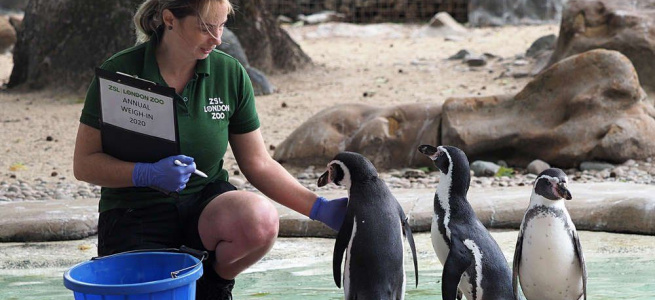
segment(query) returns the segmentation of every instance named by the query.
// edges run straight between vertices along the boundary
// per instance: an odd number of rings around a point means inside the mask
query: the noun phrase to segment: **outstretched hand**
[[[318,197],[313,206],[310,213],[310,219],[320,221],[336,231],[340,231],[339,230],[345,218],[348,202],[348,198],[347,197],[329,200],[323,197]]]
[[[134,186],[141,187],[151,186],[171,192],[178,192],[184,189],[191,175],[196,169],[196,165],[193,158],[182,155],[178,155],[165,158],[153,163],[136,163],[132,173],[132,181]],[[188,166],[179,166],[174,163],[176,159]]]

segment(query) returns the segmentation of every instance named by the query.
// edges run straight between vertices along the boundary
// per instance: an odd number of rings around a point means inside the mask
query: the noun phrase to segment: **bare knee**
[[[246,240],[250,243],[263,246],[272,245],[278,235],[279,225],[279,217],[276,209],[270,201],[258,195],[254,195],[252,199],[248,199],[251,205],[247,217],[251,219],[250,228],[243,228],[243,233]]]
[[[201,214],[198,228],[204,244],[207,249],[212,249],[221,241],[236,242],[248,248],[255,249],[272,246],[278,233],[279,220],[276,208],[270,201],[254,193],[242,191],[235,191],[222,194],[212,201]]]

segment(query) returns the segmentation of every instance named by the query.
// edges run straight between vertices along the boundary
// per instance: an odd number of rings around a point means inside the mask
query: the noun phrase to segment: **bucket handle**
[[[174,271],[171,272],[171,278],[177,278],[177,275],[181,272],[183,272],[187,270],[193,269],[199,265],[203,263],[202,262],[208,258],[208,252],[206,251],[202,251],[187,247],[184,245],[182,245],[179,250],[179,252],[186,253],[194,256],[199,259],[199,262],[194,265],[180,270]]]
[[[199,265],[208,258],[208,252],[197,250],[183,245],[179,248],[170,248],[148,249],[143,249],[133,250],[122,252],[100,257],[92,257],[91,260],[98,260],[107,258],[123,254],[133,253],[148,252],[171,252],[184,253],[189,254],[199,259],[198,263],[197,263],[192,266],[188,267],[178,270],[170,272],[171,276],[173,279],[177,278],[178,274],[187,270],[193,269]]]

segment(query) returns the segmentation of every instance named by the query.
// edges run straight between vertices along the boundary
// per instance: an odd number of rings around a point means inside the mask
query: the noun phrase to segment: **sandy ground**
[[[434,37],[412,37],[418,26],[393,24],[368,26],[325,24],[302,27],[287,27],[289,33],[312,59],[315,65],[305,70],[289,74],[279,74],[268,77],[279,90],[275,94],[257,97],[257,106],[262,124],[262,131],[267,145],[278,145],[303,122],[324,108],[346,103],[362,103],[381,106],[422,102],[441,102],[450,97],[472,95],[491,95],[518,92],[531,78],[516,79],[511,77],[498,78],[517,55],[523,55],[534,40],[545,35],[558,33],[558,25],[470,29],[469,34],[454,38]],[[0,154],[0,182],[20,180],[31,182],[38,179],[51,182],[75,183],[72,171],[72,156],[83,96],[64,96],[45,91],[22,93],[2,91],[0,95]],[[446,59],[462,49],[480,53],[490,53],[499,57],[490,60],[486,67],[470,68],[460,62]],[[13,65],[10,54],[0,55],[0,83],[7,81]],[[228,152],[227,167],[235,165],[232,156]]]

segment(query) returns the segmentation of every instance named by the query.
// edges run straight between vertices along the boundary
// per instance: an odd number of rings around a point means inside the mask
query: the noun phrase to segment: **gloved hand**
[[[172,192],[178,192],[184,189],[191,175],[196,169],[196,165],[192,157],[181,155],[172,156],[162,159],[155,163],[136,163],[132,175],[132,181],[135,187],[154,187]],[[179,166],[174,163],[176,159],[188,166]]]
[[[348,201],[347,197],[329,200],[323,197],[318,197],[314,203],[310,213],[310,219],[320,221],[336,231],[340,231],[339,230],[344,220],[346,213]]]

